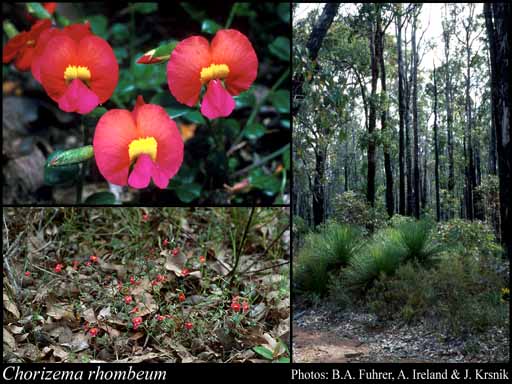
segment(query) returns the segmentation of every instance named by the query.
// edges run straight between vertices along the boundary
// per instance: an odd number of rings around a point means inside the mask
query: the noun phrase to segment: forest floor
[[[57,208],[5,208],[3,214],[3,362],[265,362],[289,360],[289,247],[288,212],[285,208],[257,209],[237,208],[194,209],[176,208],[103,208],[99,209]],[[234,260],[235,251],[241,256],[238,263]]]
[[[481,334],[471,334],[458,337],[451,336],[424,323],[409,325],[400,321],[378,322],[375,316],[364,311],[336,311],[327,304],[311,308],[294,307],[293,326],[293,362],[329,362],[333,363],[356,362],[412,362],[416,363],[449,362],[474,362],[478,363],[497,362],[507,362],[509,358],[509,333],[507,329],[494,327]]]

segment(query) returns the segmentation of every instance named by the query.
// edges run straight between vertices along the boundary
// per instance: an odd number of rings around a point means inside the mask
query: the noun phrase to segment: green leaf
[[[189,203],[196,199],[200,197],[201,194],[202,186],[196,183],[193,183],[189,184],[183,184],[179,186],[176,190],[176,193],[178,197],[181,201],[185,203]]]
[[[267,348],[263,346],[256,346],[254,347],[253,348],[254,352],[255,352],[261,356],[269,360],[273,360],[273,355],[272,351]]]
[[[132,72],[134,76],[135,80],[135,87],[139,89],[146,90],[152,89],[155,90],[159,90],[162,84],[166,82],[166,71],[161,69],[163,67],[156,65],[147,65],[135,63]],[[137,60],[143,54],[137,54],[133,60]],[[165,93],[170,94],[169,91]]]
[[[255,169],[250,173],[249,177],[249,181],[251,185],[262,190],[266,195],[272,196],[279,192],[281,187],[281,181],[276,177],[272,175],[265,175],[261,169]]]
[[[238,135],[240,131],[240,124],[237,119],[229,118],[227,119],[219,119],[217,120],[218,124],[218,126],[223,128],[225,136],[232,139],[238,136]]]
[[[270,52],[278,58],[284,61],[290,61],[290,41],[287,37],[279,36],[268,46]]]
[[[42,3],[27,3],[26,8],[27,6],[27,11],[32,15],[39,19],[47,19],[51,18],[51,16],[48,12],[41,4]]]
[[[58,167],[71,164],[76,164],[88,160],[94,156],[93,147],[92,145],[82,147],[68,150],[61,151],[55,151],[48,159],[46,165],[48,167]]]
[[[212,34],[212,35],[216,33],[218,30],[222,28],[218,23],[210,19],[205,19],[202,23],[201,27],[201,31],[205,33]]]
[[[127,58],[128,58],[128,51],[126,47],[113,47],[114,53],[118,62],[120,62]]]
[[[290,111],[290,92],[287,90],[279,90],[277,91],[271,95],[271,101],[274,106],[278,112],[283,113],[289,113]]]
[[[236,104],[236,108],[251,107],[255,104],[255,97],[252,91],[253,90],[249,90],[240,94],[239,95],[234,97]]]
[[[113,41],[117,43],[121,43],[125,42],[129,39],[130,35],[130,33],[128,27],[123,23],[114,23],[111,28],[111,32],[113,39]]]
[[[282,357],[280,358],[279,358],[277,362],[280,363],[290,363],[290,358],[288,357]]]
[[[19,33],[15,26],[8,20],[4,20],[3,23],[3,27],[4,31],[9,39],[13,38],[15,36]]]
[[[186,114],[194,111],[195,110],[185,105],[180,103],[168,92],[164,92],[156,95],[150,100],[150,103],[160,105],[165,109],[171,118],[175,118]]]
[[[158,8],[158,3],[153,2],[149,2],[147,3],[133,3],[132,6],[134,11],[140,13],[144,14],[148,14],[157,10]]]
[[[244,131],[244,136],[249,139],[257,139],[261,137],[265,134],[266,130],[265,126],[259,123],[253,123],[247,127]]]
[[[287,151],[283,153],[283,162],[286,170],[290,170],[290,151]]]
[[[182,117],[188,121],[192,123],[199,124],[206,124],[206,121],[200,112],[195,110],[191,110],[183,115]]]
[[[95,15],[87,18],[85,19],[90,22],[91,28],[93,33],[96,34],[105,39],[108,37],[108,21],[106,17],[102,15]]]
[[[85,200],[85,204],[96,205],[111,205],[116,204],[116,202],[115,195],[110,192],[104,191],[102,192],[98,192],[91,195]]]
[[[290,4],[288,3],[279,3],[279,4],[277,7],[277,12],[279,16],[283,22],[288,23],[290,22]]]
[[[281,121],[280,119],[280,124],[285,128],[290,129],[290,120],[288,119],[282,119]]]
[[[77,164],[66,165],[57,167],[51,167],[48,165],[52,160],[54,158],[60,155],[64,151],[58,150],[48,156],[48,158],[44,168],[44,183],[51,186],[56,185],[72,185],[77,178],[79,173],[79,165]]]

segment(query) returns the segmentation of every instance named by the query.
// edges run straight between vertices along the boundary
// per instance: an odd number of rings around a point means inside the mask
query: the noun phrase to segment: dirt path
[[[497,328],[480,335],[469,335],[463,338],[450,337],[443,332],[433,330],[425,324],[409,325],[397,322],[379,323],[372,314],[361,312],[341,312],[335,313],[327,308],[297,310],[294,315],[293,326],[293,362],[317,362],[335,363],[360,362],[428,363],[439,362],[496,362],[508,360],[508,334],[503,330]]]

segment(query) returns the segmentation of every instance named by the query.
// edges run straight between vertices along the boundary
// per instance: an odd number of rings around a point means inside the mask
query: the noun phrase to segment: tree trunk
[[[406,212],[408,216],[412,216],[414,209],[413,177],[412,168],[411,134],[410,119],[410,102],[412,78],[413,69],[411,64],[410,76],[408,80],[405,76],[404,80],[406,80],[405,89],[405,152],[406,168],[407,178],[406,182],[407,192],[407,201]],[[409,66],[407,62],[407,53],[404,58],[405,60],[405,67],[407,70]],[[407,43],[406,48],[407,50]]]
[[[402,50],[402,46],[401,35],[402,31],[401,16],[402,5],[400,4],[398,9],[396,26],[397,32],[396,31],[397,40],[398,62],[398,77],[399,87],[398,91],[399,107],[399,215],[405,215],[405,191],[404,146],[404,116],[405,110],[404,87],[403,80],[404,74]]]
[[[467,211],[469,220],[474,220],[474,200],[473,198],[476,176],[475,176],[474,159],[472,141],[472,105],[470,96],[471,78],[471,52],[469,44],[471,23],[470,22],[466,28],[466,64],[467,66],[466,71],[465,92],[466,106],[465,104],[466,112],[466,126],[468,157],[467,197]]]
[[[376,30],[372,23],[369,35],[369,41],[371,60],[371,90],[369,114],[368,135],[368,146],[367,159],[368,163],[367,182],[367,199],[371,206],[373,207],[375,203],[375,183],[376,165],[375,142],[374,134],[376,126],[376,117],[377,107],[376,92],[379,73],[378,62],[379,64],[379,53],[376,47]]]
[[[435,183],[436,205],[436,218],[439,223],[441,218],[440,205],[440,198],[439,175],[439,158],[438,137],[437,114],[437,92],[436,69],[434,64],[433,76],[434,78],[434,138],[435,160]]]
[[[393,178],[391,164],[391,159],[389,150],[389,146],[386,139],[387,119],[388,110],[387,103],[386,76],[384,57],[384,35],[385,31],[382,30],[382,23],[380,11],[380,6],[377,17],[377,27],[376,34],[377,38],[376,45],[376,49],[378,52],[381,76],[381,100],[380,104],[381,108],[381,129],[383,140],[384,163],[386,184],[386,205],[388,216],[391,217],[394,213],[393,184]]]
[[[416,40],[417,14],[415,9],[413,21],[412,40],[412,47],[413,61],[412,65],[413,75],[413,81],[412,85],[413,89],[413,134],[414,174],[414,215],[418,220],[420,216],[420,186],[419,157],[418,134],[418,115],[417,100],[418,96],[417,83],[417,70],[418,62]]]
[[[308,52],[308,57],[311,62],[315,63],[321,46],[326,34],[334,19],[337,13],[340,3],[327,3],[323,9],[322,13],[318,20],[314,26],[306,45]],[[292,96],[293,94],[292,116],[296,116],[304,98],[304,92],[303,87],[305,79],[304,73],[294,75],[292,82]],[[319,70],[316,64],[314,66],[314,74]]]
[[[496,130],[500,192],[500,206],[502,239],[508,258],[512,259],[512,216],[511,211],[512,189],[512,148],[511,137],[512,133],[511,122],[512,65],[510,58],[512,54],[512,3],[495,3],[491,4],[485,3],[484,8],[488,38],[490,43],[492,87],[492,101],[494,105],[493,114]]]
[[[324,191],[324,183],[325,161],[325,154],[322,148],[318,148],[315,154],[315,171],[313,191],[313,219],[315,227],[319,225],[324,222],[325,217],[324,206],[324,198],[325,200]]]

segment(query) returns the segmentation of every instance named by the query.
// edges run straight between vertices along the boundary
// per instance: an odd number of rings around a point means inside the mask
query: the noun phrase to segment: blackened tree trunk
[[[496,131],[500,188],[500,206],[502,239],[508,258],[512,260],[512,214],[511,210],[512,190],[512,145],[511,140],[512,130],[511,126],[512,88],[512,65],[511,61],[512,53],[512,3],[495,3],[491,4],[485,3],[484,9],[488,39],[490,44],[491,64],[492,103],[494,104],[493,115]]]
[[[313,219],[315,227],[319,225],[324,222],[325,215],[324,208],[325,203],[324,186],[325,160],[325,154],[323,149],[320,147],[316,149],[315,158],[315,172],[313,186]]]
[[[337,13],[340,3],[327,3],[324,8],[320,17],[314,26],[310,36],[306,45],[308,52],[308,57],[311,62],[315,63],[319,52],[320,48],[329,28],[331,25]],[[292,96],[294,101],[292,108],[292,116],[296,116],[304,98],[304,92],[303,88],[305,79],[304,74],[302,73],[294,75],[292,82]],[[316,64],[315,64],[314,68],[315,73],[319,70]]]
[[[367,160],[368,164],[367,181],[367,199],[371,206],[373,207],[375,203],[375,179],[376,169],[375,136],[377,105],[376,95],[377,85],[379,74],[379,69],[378,65],[379,61],[379,53],[376,47],[376,29],[372,21],[369,33],[369,43],[371,59],[371,90],[369,114],[368,135],[368,143]]]
[[[397,14],[396,29],[397,42],[398,60],[398,80],[399,122],[399,215],[405,215],[405,186],[404,141],[404,118],[405,110],[404,87],[404,68],[402,50],[402,41],[401,37],[402,31],[402,26],[401,15],[402,7],[400,3]]]
[[[412,74],[413,72],[411,63],[411,68],[409,78],[404,77],[405,83],[405,120],[404,118],[405,126],[405,146],[406,174],[407,178],[406,183],[407,193],[407,199],[406,212],[408,216],[413,216],[414,207],[413,178],[412,167],[411,135],[410,116],[410,100],[411,94]],[[405,69],[409,68],[407,57],[407,53],[405,56]],[[406,51],[407,49],[407,41],[406,43]]]
[[[413,74],[412,85],[413,93],[412,98],[413,107],[412,105],[413,121],[413,135],[414,175],[414,216],[419,219],[420,215],[420,183],[419,160],[418,131],[418,114],[417,101],[418,97],[417,80],[417,76],[418,58],[416,42],[417,16],[417,12],[416,9],[413,18],[412,41],[412,53],[413,57],[412,68]]]
[[[376,49],[378,52],[381,76],[381,100],[380,104],[381,108],[381,129],[383,140],[384,163],[386,184],[386,205],[388,216],[391,217],[394,213],[393,184],[393,178],[391,164],[391,159],[389,150],[389,146],[385,137],[387,128],[387,118],[388,110],[387,103],[386,74],[384,58],[384,38],[385,32],[382,28],[382,23],[380,10],[379,6],[377,17],[376,44]]]
[[[437,92],[436,69],[434,64],[433,76],[434,78],[434,139],[435,161],[435,182],[436,204],[436,218],[439,222],[441,218],[440,205],[440,198],[439,175],[439,158],[438,137],[437,114]]]

